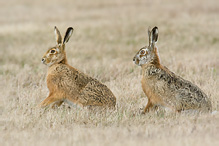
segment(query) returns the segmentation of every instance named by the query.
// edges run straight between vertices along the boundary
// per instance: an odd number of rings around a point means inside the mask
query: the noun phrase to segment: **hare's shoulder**
[[[166,81],[169,78],[175,77],[175,74],[168,69],[167,67],[163,66],[149,65],[151,66],[147,66],[143,73],[143,75],[147,78],[156,78],[156,80],[162,80]]]
[[[197,92],[195,93],[200,94],[201,91],[199,87],[189,81],[184,79],[181,77],[170,71],[167,67],[163,66],[158,67],[154,66],[150,66],[147,70],[145,74],[149,77],[147,78],[154,78],[158,81],[164,82],[170,89],[171,87],[173,91],[175,89],[177,90],[182,89],[180,90],[184,89],[188,90],[192,92]]]
[[[78,70],[68,65],[64,64],[56,64],[52,66],[51,66],[48,71],[48,74],[58,74],[56,75],[60,74],[71,73],[75,73],[80,72]]]
[[[68,65],[64,64],[56,64],[58,65],[53,65],[50,69],[49,67],[48,75],[54,75],[59,76],[68,77],[70,78],[75,77],[76,80],[80,75],[80,79],[81,77],[85,78],[89,78],[88,76],[76,69]]]
[[[54,82],[63,83],[63,81],[66,85],[71,86],[75,86],[75,85],[81,88],[83,88],[90,80],[94,80],[93,79],[85,74],[74,68],[68,65],[62,64],[58,64],[51,67],[48,72],[48,77],[54,81]]]

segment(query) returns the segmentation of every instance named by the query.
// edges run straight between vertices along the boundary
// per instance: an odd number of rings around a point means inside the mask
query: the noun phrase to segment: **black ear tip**
[[[74,30],[73,27],[68,27],[68,30]]]
[[[158,30],[158,27],[156,26],[151,30]]]

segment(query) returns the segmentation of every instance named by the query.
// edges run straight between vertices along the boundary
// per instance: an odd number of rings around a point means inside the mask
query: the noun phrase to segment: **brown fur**
[[[148,112],[154,105],[160,105],[171,109],[175,111],[181,112],[180,111],[193,109],[204,112],[211,111],[212,107],[210,100],[204,92],[198,87],[192,83],[176,75],[167,68],[161,65],[158,53],[158,50],[155,44],[158,41],[153,40],[153,35],[157,35],[155,38],[158,38],[158,31],[154,28],[149,34],[149,43],[151,38],[152,39],[148,46],[141,49],[135,56],[133,60],[137,65],[141,65],[143,77],[141,82],[143,90],[145,94],[148,98],[148,102],[143,112],[144,113]],[[140,55],[138,55],[141,50],[146,48],[150,51],[149,55],[145,54],[145,58],[142,59]],[[140,60],[142,60],[143,64],[140,64]]]
[[[45,100],[40,103],[40,106],[43,107],[50,105],[50,104],[59,106],[65,101],[83,106],[103,106],[114,107],[116,103],[116,98],[107,86],[103,84],[97,80],[89,76],[70,66],[67,62],[66,54],[65,49],[65,42],[60,44],[61,37],[59,31],[55,26],[55,30],[57,37],[57,45],[51,48],[44,54],[43,59],[43,63],[49,66],[47,74],[47,86],[49,90],[49,96]],[[67,32],[72,33],[70,30],[67,30],[65,37],[67,41],[70,37]],[[53,48],[57,49],[55,53],[50,53]]]

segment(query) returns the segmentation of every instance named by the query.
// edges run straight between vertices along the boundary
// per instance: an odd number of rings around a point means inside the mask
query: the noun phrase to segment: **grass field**
[[[137,51],[142,47],[148,44],[147,30],[148,26],[159,26],[159,39],[158,46],[162,63],[175,73],[196,84],[211,98],[213,111],[219,111],[219,29],[219,1],[215,0],[169,0],[165,1],[159,0],[150,0],[146,1],[140,0],[94,0],[90,1],[68,0],[46,0],[31,1],[27,0],[1,0],[0,5],[0,120],[0,146],[13,145],[93,145],[97,146],[108,145],[172,145],[177,146],[193,145],[198,146],[219,145],[219,112],[213,114],[167,113],[165,111],[151,112],[145,115],[140,114],[148,100],[141,89],[141,68],[133,64],[132,59]],[[74,27],[74,33],[66,47],[68,61],[70,65],[98,79],[109,87],[117,98],[117,110],[91,110],[74,106],[69,108],[65,103],[59,108],[46,110],[34,108],[48,95],[45,78],[47,67],[41,63],[41,58],[47,49],[55,44],[55,39],[53,29],[56,25],[63,34],[69,26]]]

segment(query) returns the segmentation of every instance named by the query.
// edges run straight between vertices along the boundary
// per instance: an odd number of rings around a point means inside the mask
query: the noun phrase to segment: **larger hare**
[[[156,44],[158,40],[158,29],[159,28],[155,27],[151,30],[148,29],[149,42],[149,46],[146,46],[140,49],[134,57],[133,60],[135,64],[142,67],[142,73],[143,77],[141,82],[143,90],[146,95],[148,99],[148,102],[143,112],[144,113],[148,112],[154,105],[160,105],[166,108],[171,109],[179,112],[185,110],[193,109],[204,112],[211,111],[212,108],[210,100],[204,92],[198,87],[192,83],[176,75],[167,68],[165,66],[161,65],[157,47]]]
[[[56,26],[54,30],[55,30],[56,40],[57,44],[53,47],[48,49],[44,55],[42,59],[42,63],[48,66],[47,81],[47,86],[50,92],[47,98],[40,103],[39,106],[44,107],[50,105],[55,105],[59,106],[65,101],[83,106],[97,106],[114,107],[116,104],[116,98],[107,86],[101,83],[97,80],[89,76],[70,66],[67,62],[66,54],[65,49],[65,44],[67,43],[73,32],[73,28],[69,27],[67,30],[63,40],[59,31]]]

